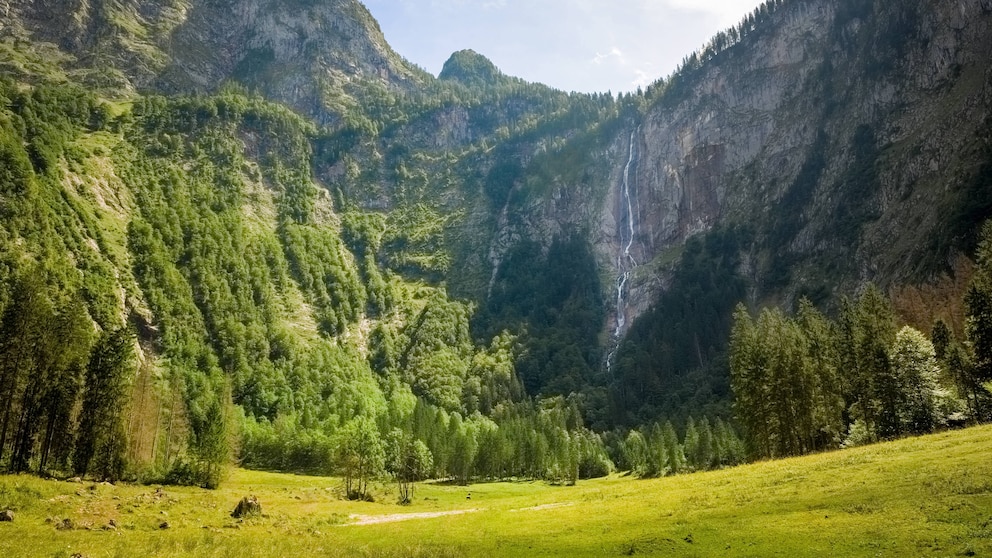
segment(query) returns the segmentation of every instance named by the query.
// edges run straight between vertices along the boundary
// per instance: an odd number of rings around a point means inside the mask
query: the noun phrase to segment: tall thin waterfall
[[[634,209],[634,202],[631,190],[631,184],[636,175],[636,159],[635,138],[637,128],[630,133],[629,141],[628,158],[624,167],[622,178],[621,189],[622,200],[620,204],[621,213],[617,222],[620,248],[617,257],[616,266],[618,274],[616,281],[616,325],[612,336],[611,347],[606,360],[607,372],[611,371],[613,358],[618,348],[627,321],[626,308],[627,285],[632,273],[637,266],[637,262],[631,252],[636,230],[636,213]],[[633,178],[631,173],[634,169]]]

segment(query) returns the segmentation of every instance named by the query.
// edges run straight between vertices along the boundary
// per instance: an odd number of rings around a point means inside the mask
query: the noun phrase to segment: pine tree
[[[981,232],[978,250],[976,254],[977,269],[965,296],[966,318],[966,334],[973,353],[972,365],[969,370],[972,377],[968,383],[976,387],[974,400],[976,411],[981,419],[985,419],[988,411],[981,403],[988,398],[989,393],[985,386],[986,382],[992,381],[992,219],[984,223]]]
[[[936,358],[940,361],[945,360],[948,348],[952,341],[952,335],[950,329],[943,319],[938,318],[933,325],[931,333],[931,340],[934,347]]]
[[[715,465],[714,439],[709,420],[705,416],[700,420],[699,427],[699,442],[695,459],[697,463],[698,470],[707,470],[713,468]]]
[[[210,401],[201,427],[195,441],[195,451],[198,461],[199,484],[206,488],[217,488],[222,480],[223,468],[230,462],[232,449],[231,445],[230,420],[227,411],[227,406],[230,399],[230,389],[220,389]]]
[[[686,460],[682,446],[679,443],[677,435],[673,426],[670,421],[667,420],[661,431],[664,460],[663,474],[676,474],[684,472],[686,468]]]
[[[51,377],[45,389],[42,404],[44,419],[38,464],[39,473],[51,468],[64,469],[68,464],[73,445],[73,438],[76,426],[73,415],[80,396],[93,337],[92,324],[82,300],[75,296],[61,310],[53,331],[54,341],[51,348],[58,356],[55,360]]]
[[[647,471],[647,457],[648,449],[643,435],[638,430],[630,430],[623,442],[622,447],[623,456],[627,466],[632,474],[639,476],[644,476]]]
[[[719,445],[721,449],[721,458],[720,462],[721,466],[735,465],[743,462],[746,456],[744,445],[737,435],[733,428],[718,417],[715,422],[714,433],[715,437],[719,440]]]
[[[771,437],[769,417],[767,370],[767,357],[763,353],[761,339],[754,321],[743,304],[739,304],[734,313],[734,323],[731,334],[730,349],[731,386],[734,395],[734,415],[743,427],[748,450],[751,455],[763,457],[772,455]]]
[[[646,443],[646,457],[645,476],[662,476],[665,474],[666,450],[663,430],[661,425],[656,422],[642,427],[642,433]]]
[[[809,300],[804,298],[800,302],[796,320],[804,338],[804,345],[806,352],[803,358],[805,368],[804,373],[810,385],[809,399],[801,404],[807,417],[807,429],[804,435],[808,441],[807,451],[816,451],[838,447],[843,437],[845,428],[843,415],[844,403],[838,369],[840,364],[836,326],[820,313]]]
[[[702,470],[703,468],[699,460],[700,436],[694,419],[691,415],[687,421],[685,436],[683,440],[684,451],[687,458],[688,464],[692,470]]]
[[[889,350],[895,338],[895,321],[890,305],[879,290],[872,284],[854,301],[844,300],[840,324],[841,336],[841,365],[846,404],[852,419],[863,422],[870,439],[886,438],[899,434],[899,422],[897,408],[898,392],[889,359]]]
[[[125,472],[125,450],[127,446],[123,424],[129,385],[136,369],[135,334],[129,327],[123,326],[114,330],[106,331],[98,339],[86,370],[85,386],[73,464],[76,474],[86,475],[95,464],[97,476],[106,479],[119,479]]]
[[[47,345],[48,323],[53,323],[55,316],[53,306],[46,293],[40,270],[33,268],[14,278],[9,301],[0,320],[0,391],[0,464],[7,454],[8,446],[12,446],[16,453],[15,433],[19,416],[23,410],[23,400],[30,377],[37,368],[39,355],[37,349]],[[27,462],[18,464],[16,459],[11,459],[11,470],[26,470]]]

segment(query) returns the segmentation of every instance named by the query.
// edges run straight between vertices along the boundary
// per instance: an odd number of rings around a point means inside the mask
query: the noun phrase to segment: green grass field
[[[233,556],[542,556],[680,555],[689,556],[986,556],[992,552],[992,427],[987,426],[806,457],[753,464],[728,470],[650,480],[617,476],[561,487],[535,482],[481,484],[464,487],[422,483],[411,506],[395,506],[395,489],[390,485],[379,486],[376,503],[342,501],[338,498],[339,480],[235,470],[219,490],[46,481],[28,476],[0,476],[0,509],[13,508],[16,520],[0,524],[0,556]],[[239,498],[254,493],[263,507],[263,516],[239,522],[229,517]],[[459,512],[451,515],[393,517],[402,521],[355,524],[385,515]],[[73,521],[72,529],[56,529],[65,517]]]

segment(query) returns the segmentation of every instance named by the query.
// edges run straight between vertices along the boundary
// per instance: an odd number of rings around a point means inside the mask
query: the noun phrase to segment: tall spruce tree
[[[889,357],[889,350],[895,338],[895,319],[889,302],[875,286],[870,284],[855,301],[844,299],[840,323],[841,337],[841,366],[846,405],[853,420],[862,422],[870,439],[888,438],[899,434],[900,428],[898,417],[898,386],[892,372]]]
[[[992,381],[992,219],[985,222],[982,228],[976,258],[977,265],[975,274],[965,296],[966,318],[966,332],[973,354],[972,366],[966,371],[970,373],[967,383],[974,387],[974,407],[979,419],[988,419],[989,409],[981,403],[989,398],[988,382]]]
[[[124,475],[126,466],[125,450],[127,446],[123,422],[127,405],[128,388],[137,366],[134,331],[128,325],[103,332],[97,341],[86,369],[85,385],[73,463],[74,470],[81,476],[91,472],[104,479],[119,479]]]

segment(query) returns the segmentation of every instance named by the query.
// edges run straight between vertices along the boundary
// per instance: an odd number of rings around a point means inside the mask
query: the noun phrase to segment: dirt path
[[[427,519],[446,516],[457,515],[486,511],[486,508],[472,508],[470,509],[431,512],[400,513],[396,514],[374,515],[351,514],[349,517],[350,521],[341,525],[348,526],[370,525],[418,519]],[[571,502],[553,503],[524,508],[510,509],[509,512],[538,511],[552,509],[560,507],[573,505],[572,501]]]
[[[417,519],[424,519],[478,512],[484,510],[479,508],[433,512],[405,513],[382,515],[369,515],[353,514],[349,516],[352,521],[343,525],[344,526],[370,525],[375,524],[387,523]]]

